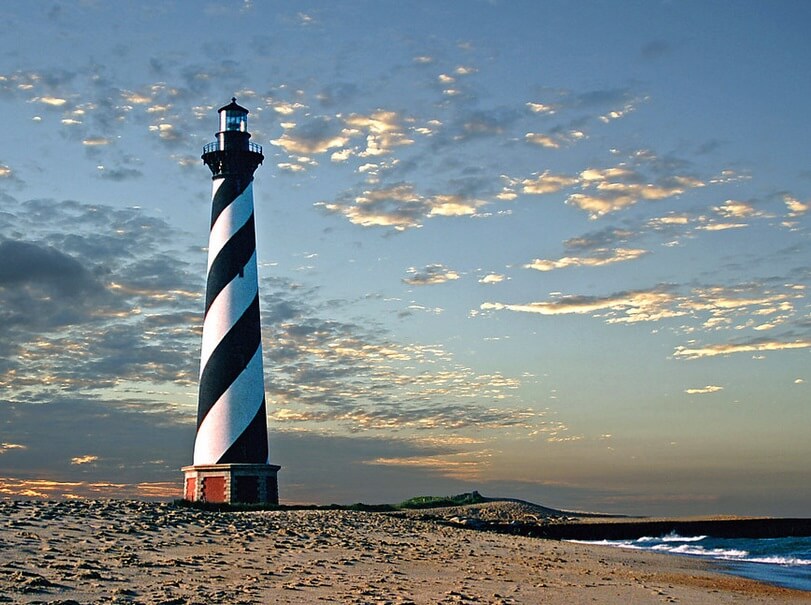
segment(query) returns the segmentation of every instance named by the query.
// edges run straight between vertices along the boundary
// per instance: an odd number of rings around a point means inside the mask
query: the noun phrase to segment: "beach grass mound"
[[[484,503],[491,500],[480,495],[477,491],[451,496],[417,496],[404,501],[397,505],[397,509],[417,509],[450,507]]]

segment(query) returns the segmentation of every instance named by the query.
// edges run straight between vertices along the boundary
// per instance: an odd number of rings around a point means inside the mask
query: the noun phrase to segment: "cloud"
[[[595,251],[600,256],[582,257],[578,257],[566,256],[556,260],[540,259],[535,259],[529,263],[524,265],[524,268],[529,268],[544,272],[571,267],[583,266],[592,267],[597,267],[626,261],[635,260],[649,253],[642,249],[635,249],[617,248],[612,250],[606,249],[596,249]]]
[[[109,138],[101,136],[94,136],[86,138],[82,141],[83,145],[90,147],[96,147],[109,145],[112,142]]]
[[[365,134],[366,138],[366,148],[358,152],[359,157],[371,157],[390,154],[396,146],[411,145],[414,141],[407,136],[399,122],[399,115],[392,111],[378,111],[368,116],[353,114],[346,118],[346,124],[347,128],[344,132],[348,135]]]
[[[727,200],[722,204],[711,209],[716,216],[699,216],[694,220],[697,224],[695,228],[698,231],[723,231],[733,229],[739,229],[748,227],[750,219],[759,218],[770,218],[768,214],[755,208],[752,204],[733,200]]]
[[[725,218],[744,218],[761,215],[751,204],[733,200],[727,200],[721,205],[713,208],[714,211]]]
[[[486,202],[455,194],[438,194],[431,197],[426,197],[417,192],[412,184],[403,182],[376,189],[367,189],[349,201],[321,202],[314,204],[328,213],[343,215],[354,224],[366,227],[391,227],[398,231],[422,226],[424,219],[442,216],[447,217],[470,216],[475,215],[477,211]]]
[[[550,316],[572,314],[598,314],[608,323],[633,323],[647,321],[656,321],[666,318],[677,317],[685,314],[685,312],[671,307],[674,297],[664,286],[655,289],[619,292],[605,297],[572,295],[568,296],[561,296],[549,301],[514,304],[495,302],[483,302],[479,308],[484,311],[498,311],[505,310]]]
[[[767,317],[771,327],[787,322],[795,311],[795,301],[803,299],[805,289],[802,285],[789,283],[783,284],[778,287],[770,287],[763,283],[757,282],[732,287],[716,286],[697,287],[679,302],[679,307],[702,319],[702,328],[711,330],[728,329],[740,330],[744,328],[763,329],[762,321]]]
[[[322,202],[315,205],[328,212],[342,214],[352,223],[366,227],[375,226],[392,227],[399,231],[420,226],[424,217],[428,215],[430,209],[425,199],[416,192],[411,184],[401,183],[384,188],[366,190],[348,203],[330,203]]]
[[[130,180],[142,177],[143,173],[139,170],[134,168],[118,167],[120,168],[107,168],[102,165],[99,169],[99,176],[103,179],[119,182]]]
[[[468,481],[474,481],[484,479],[489,475],[491,452],[485,451],[460,452],[391,458],[392,457],[380,457],[364,462],[368,465],[414,468],[436,473],[443,477]]]
[[[681,324],[668,326],[675,334],[686,334],[728,332],[737,336],[738,342],[703,345],[688,344],[677,347],[673,357],[677,359],[693,359],[743,352],[761,353],[769,350],[799,349],[811,346],[811,342],[802,337],[786,338],[764,338],[756,335],[782,327],[787,328],[793,325],[794,331],[805,332],[803,316],[799,314],[805,295],[805,286],[776,278],[734,286],[698,286],[688,289],[673,284],[661,285],[648,289],[624,291],[605,296],[563,295],[557,294],[549,300],[524,303],[484,302],[479,306],[480,311],[512,311],[546,316],[561,315],[589,315],[608,324],[627,324],[681,318]],[[741,334],[751,333],[750,341],[740,342]]]
[[[478,279],[479,283],[488,284],[492,284],[499,283],[505,280],[507,278],[504,275],[495,273],[490,273]]]
[[[459,273],[446,267],[441,264],[432,264],[425,267],[421,270],[412,267],[407,270],[409,277],[403,278],[403,283],[414,286],[432,285],[441,284],[450,281],[456,280],[460,278]]]
[[[618,211],[633,205],[642,200],[656,201],[679,195],[689,189],[704,186],[702,182],[690,177],[675,175],[652,182],[631,182],[639,177],[636,173],[621,177],[627,180],[612,179],[599,180],[599,181],[584,179],[583,183],[589,192],[571,194],[567,199],[567,203],[587,212],[593,220],[606,214]]]
[[[326,108],[343,107],[348,105],[357,98],[361,91],[360,87],[356,83],[350,82],[333,82],[323,87],[316,96],[321,105]],[[293,108],[299,108],[303,106],[297,103],[293,105]]]
[[[630,162],[607,168],[588,168],[580,172],[578,183],[585,192],[570,194],[566,202],[589,213],[591,220],[626,208],[642,201],[656,201],[680,195],[691,189],[703,187],[705,183],[694,176],[675,172],[683,162],[662,159],[645,150],[633,154]],[[646,171],[656,175],[646,176]]]
[[[774,351],[793,350],[811,348],[811,339],[799,339],[791,341],[761,339],[743,343],[725,343],[702,346],[679,346],[675,348],[674,357],[681,359],[693,360],[707,357],[724,356],[737,353],[758,353]]]
[[[270,414],[272,421],[288,430],[311,430],[316,426],[342,433],[375,432],[428,435],[438,431],[468,437],[478,432],[500,429],[528,433],[546,424],[545,413],[513,405],[521,381],[499,373],[485,374],[459,364],[442,346],[400,343],[379,326],[364,325],[324,318],[316,302],[319,298],[317,289],[296,287],[286,280],[274,279],[262,283],[263,345],[266,361],[268,400],[274,402]],[[447,279],[448,269],[425,271],[424,281]]]
[[[524,178],[502,176],[505,185],[498,197],[502,199],[514,199],[519,191],[525,194],[544,195],[575,187],[580,189],[567,195],[566,203],[587,212],[592,220],[631,207],[641,201],[657,201],[684,194],[689,190],[706,186],[702,180],[684,171],[685,162],[672,158],[660,158],[647,150],[639,150],[630,155],[630,161],[606,168],[589,167],[574,175],[557,174],[547,171]],[[546,135],[528,136],[527,140],[534,139],[534,143],[550,147],[559,139],[546,138]],[[742,211],[740,203],[717,208],[719,212],[727,211],[731,212]]]
[[[3,442],[0,445],[0,455],[4,454],[12,450],[27,449],[25,445],[13,443]]]
[[[475,215],[478,209],[486,203],[482,200],[470,199],[461,195],[445,194],[436,195],[429,199],[430,209],[428,213],[429,216],[470,216]]]
[[[49,246],[44,246],[22,241],[5,240],[0,243],[0,255],[4,260],[0,267],[0,288],[7,292],[10,288],[25,288],[36,285],[41,286],[47,291],[64,296],[76,297],[84,293],[101,290],[101,286],[96,279],[81,263],[71,256],[64,254]]]
[[[570,114],[576,116],[570,122],[584,125],[595,118],[604,123],[623,117],[636,109],[638,105],[646,101],[647,97],[641,97],[626,89],[600,89],[582,92],[560,91],[553,93],[556,98],[553,102],[530,102],[525,105],[533,113],[548,116],[559,114]]]
[[[533,178],[524,179],[520,181],[523,193],[540,195],[545,194],[554,193],[579,182],[576,178],[553,174],[546,170],[545,172]]]
[[[177,469],[190,462],[194,436],[194,410],[179,414],[159,401],[129,401],[119,392],[114,400],[98,400],[74,399],[62,395],[49,401],[48,406],[19,404],[0,401],[0,423],[5,429],[23,437],[27,446],[9,451],[7,460],[0,456],[0,494],[5,496],[35,498],[102,498],[168,499],[180,497],[182,479]],[[92,444],[94,454],[86,454],[88,444]]]
[[[31,100],[34,102],[38,102],[49,106],[56,107],[62,107],[67,103],[67,99],[57,97],[49,96],[45,96],[41,97],[36,97]]]
[[[191,384],[197,370],[186,349],[198,340],[199,304],[204,269],[192,276],[170,248],[183,238],[164,222],[144,215],[140,210],[48,200],[34,200],[20,204],[7,199],[5,217],[10,223],[7,233],[27,233],[32,241],[0,240],[0,253],[6,260],[0,268],[0,341],[7,344],[0,346],[0,385],[21,401],[43,401],[63,390],[103,390],[125,381]]]
[[[119,394],[115,400],[89,400],[61,397],[53,399],[48,406],[15,404],[0,400],[0,441],[4,430],[20,438],[3,453],[0,445],[0,496],[20,498],[94,498],[169,499],[181,497],[182,477],[179,468],[191,462],[195,429],[194,409],[178,410],[153,401],[128,401]],[[425,431],[398,436],[395,430],[376,435],[358,433],[343,435],[326,432],[324,423],[313,424],[272,420],[269,425],[271,460],[281,466],[285,479],[282,497],[286,502],[395,502],[415,493],[465,492],[473,488],[462,480],[476,477],[475,469],[488,470],[492,456],[484,439],[447,430]],[[561,430],[560,423],[524,414],[519,422],[531,420],[551,430]],[[396,409],[390,410],[390,418],[366,419],[371,423],[396,425]],[[469,408],[456,411],[455,422],[464,423],[464,414],[477,411]],[[408,421],[421,425],[418,415]],[[86,453],[92,442],[93,454]],[[333,480],[341,476],[340,485]],[[429,419],[440,424],[442,419]]]
[[[675,226],[683,226],[690,223],[690,216],[686,214],[671,213],[661,217],[656,217],[652,218],[647,221],[647,226],[654,230],[662,230],[674,227]]]
[[[529,143],[546,148],[555,149],[560,147],[560,142],[550,135],[539,133],[530,132],[525,135],[525,140]]]
[[[183,137],[177,127],[171,123],[161,122],[161,123],[150,125],[148,130],[151,132],[157,133],[161,141],[174,145],[178,145],[183,141]]]
[[[556,110],[555,106],[542,103],[529,102],[525,105],[531,112],[539,114],[554,114]]]
[[[715,393],[723,390],[723,387],[714,385],[708,385],[703,387],[685,389],[685,393],[690,395],[705,394]]]
[[[529,143],[550,149],[557,149],[560,145],[560,141],[549,135],[536,132],[529,132],[524,135],[524,140]]]
[[[272,144],[281,147],[292,156],[306,156],[325,153],[334,150],[331,156],[332,162],[344,162],[354,155],[360,158],[378,157],[391,154],[396,147],[409,145],[414,142],[406,133],[400,122],[401,118],[396,112],[380,110],[368,115],[354,114],[344,117],[319,116],[307,118],[303,124],[283,123],[285,131],[278,139],[271,140]],[[277,105],[276,109],[288,114],[293,112],[286,109],[300,105]],[[354,139],[364,139],[364,144],[351,145]]]
[[[567,124],[562,122],[555,129],[557,135],[568,130],[568,134],[565,138],[575,141],[587,138],[585,131],[595,121],[605,124],[624,117],[636,110],[639,105],[647,101],[648,97],[638,95],[627,89],[604,89],[583,92],[563,91],[555,93],[555,102],[528,103],[527,107],[534,113],[547,116],[556,115],[567,115],[572,116]]]
[[[811,207],[811,203],[806,202],[804,203],[793,197],[787,194],[783,198],[785,204],[788,210],[788,216],[792,218],[798,217],[806,213]]]
[[[567,250],[574,251],[589,251],[604,250],[618,243],[623,243],[635,236],[635,232],[631,230],[614,227],[607,227],[599,230],[590,232],[580,236],[570,238],[564,241],[564,246]]]
[[[120,93],[125,102],[135,105],[148,104],[152,103],[152,94],[149,92],[137,92],[126,90],[122,90]]]

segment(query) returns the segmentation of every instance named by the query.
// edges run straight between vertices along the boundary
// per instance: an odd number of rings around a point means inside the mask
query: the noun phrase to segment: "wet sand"
[[[222,603],[237,604],[270,603],[542,603],[546,604],[717,603],[811,603],[811,593],[787,590],[719,573],[706,564],[692,559],[477,531],[420,520],[418,516],[344,511],[300,511],[213,513],[161,503],[114,501],[26,502],[0,501],[0,602],[58,604],[116,603],[177,605]]]

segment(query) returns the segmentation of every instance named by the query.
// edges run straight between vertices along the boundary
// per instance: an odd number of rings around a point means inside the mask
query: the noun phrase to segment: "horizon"
[[[248,129],[266,154],[254,182],[270,461],[279,466],[280,503],[398,503],[415,495],[494,494],[561,509],[619,514],[808,516],[811,488],[809,427],[811,134],[806,105],[811,87],[802,68],[811,58],[807,31],[811,5],[790,2],[650,3],[477,1],[465,4],[312,1],[291,6],[246,0],[194,5],[151,1],[126,6],[77,1],[0,7],[8,33],[0,42],[0,106],[6,119],[0,163],[0,497],[178,499],[193,451],[210,207],[210,174],[199,156],[217,129],[217,109],[233,97],[249,110]]]

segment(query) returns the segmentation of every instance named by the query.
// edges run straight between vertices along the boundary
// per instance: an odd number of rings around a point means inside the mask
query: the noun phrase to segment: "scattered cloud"
[[[492,284],[499,283],[503,282],[506,278],[506,276],[502,274],[494,273],[490,273],[478,279],[479,283],[488,284]]]
[[[530,132],[525,135],[525,140],[529,143],[540,146],[545,148],[556,149],[560,147],[560,143],[558,139],[546,134]]]
[[[86,138],[82,141],[83,145],[90,147],[105,146],[110,144],[112,142],[107,137],[99,136],[92,137]]]
[[[390,155],[396,147],[411,145],[414,141],[407,134],[401,122],[401,117],[396,112],[379,110],[368,115],[358,114],[308,117],[302,124],[291,122],[281,123],[285,130],[280,138],[271,140],[271,144],[280,147],[301,165],[308,163],[301,160],[312,155],[324,154],[331,151],[331,161],[338,163],[345,162],[353,156],[363,159]],[[302,104],[278,103],[274,107],[277,112],[289,115]],[[327,97],[322,96],[322,104],[331,104]]]
[[[432,264],[425,267],[421,270],[414,267],[409,268],[407,272],[410,276],[402,279],[403,283],[414,286],[433,285],[439,284],[459,279],[461,277],[459,273],[446,267],[441,264]]]
[[[749,203],[732,200],[728,200],[723,204],[713,208],[714,211],[725,218],[744,218],[753,216],[757,216],[761,214]]]
[[[489,469],[492,452],[485,450],[484,451],[462,452],[393,458],[380,457],[366,462],[365,464],[383,466],[417,468],[431,472],[437,473],[441,476],[460,480],[473,481],[486,478]]]
[[[427,201],[415,191],[411,184],[401,183],[386,188],[366,190],[348,203],[329,202],[320,202],[315,206],[323,208],[326,212],[340,214],[349,219],[352,223],[366,227],[375,226],[392,227],[398,231],[421,226],[423,219],[430,214],[430,208]]]
[[[531,195],[545,195],[555,193],[565,189],[579,188],[567,196],[566,203],[588,213],[590,219],[596,219],[627,208],[643,201],[657,201],[681,195],[691,190],[706,186],[705,182],[684,170],[684,163],[670,158],[660,158],[648,150],[638,150],[630,155],[629,161],[605,168],[587,168],[574,175],[558,174],[548,171],[523,178],[519,178],[502,175],[503,187],[498,199],[515,199],[519,192]],[[560,136],[541,135],[530,133],[525,136],[526,141],[549,148],[554,148],[561,140]],[[717,208],[715,212],[731,214],[745,212],[747,204],[731,201]],[[754,211],[746,216],[758,215]]]
[[[659,162],[657,158],[648,152],[634,154],[634,165],[620,165],[605,169],[589,168],[580,173],[580,184],[585,193],[572,193],[566,202],[589,213],[589,218],[594,219],[624,209],[641,201],[656,201],[680,195],[688,190],[705,186],[701,180],[689,175],[669,173],[654,179],[648,178],[640,171],[645,168],[654,170]]]
[[[576,257],[568,256],[553,260],[545,259],[535,259],[529,263],[524,265],[524,268],[529,268],[544,272],[571,267],[585,266],[586,267],[596,267],[608,265],[620,262],[635,260],[649,253],[642,249],[628,249],[624,248],[608,249],[595,249],[598,256],[582,257]]]
[[[520,181],[521,189],[523,193],[539,195],[554,193],[573,185],[579,181],[576,178],[553,174],[546,170],[545,172],[535,177],[524,179]]]
[[[497,373],[483,374],[461,365],[440,345],[400,344],[378,326],[369,326],[323,318],[314,301],[318,300],[317,290],[298,287],[284,280],[275,279],[263,282],[263,348],[265,352],[268,398],[275,403],[269,414],[273,422],[288,430],[318,426],[356,433],[374,431],[431,433],[435,431],[458,431],[465,436],[498,428],[527,433],[546,425],[545,413],[512,405],[520,380]],[[422,279],[426,284],[433,279],[446,280],[450,269],[425,269]]]
[[[64,389],[101,390],[129,380],[191,384],[197,371],[192,360],[186,358],[185,348],[197,339],[193,326],[199,323],[200,278],[188,273],[169,247],[179,235],[165,223],[147,216],[137,210],[49,200],[34,200],[20,204],[8,202],[6,218],[11,220],[11,232],[27,233],[31,240],[4,239],[0,243],[5,262],[0,269],[0,335],[7,346],[0,345],[0,385],[20,400],[42,400]]]
[[[599,230],[590,232],[580,236],[570,238],[564,241],[564,246],[567,250],[579,252],[605,250],[620,243],[624,243],[637,234],[633,231],[616,227],[607,227]]]
[[[99,166],[98,169],[99,170],[98,174],[103,179],[119,182],[140,178],[144,175],[140,170],[134,168],[120,167],[108,168],[104,166]]]
[[[528,102],[526,105],[529,110],[534,113],[541,114],[553,114],[556,112],[556,108],[552,105],[541,103]]]
[[[78,456],[71,458],[71,465],[79,465],[90,464],[95,462],[99,460],[99,457],[95,455],[81,455],[83,456]]]
[[[633,323],[645,321],[652,321],[684,315],[686,312],[668,306],[674,299],[673,295],[665,286],[655,289],[619,292],[605,297],[589,296],[560,296],[548,301],[519,304],[508,304],[497,302],[486,302],[479,305],[482,311],[495,311],[506,310],[544,315],[589,314],[605,318],[606,323]]]
[[[41,97],[36,97],[31,100],[34,102],[38,102],[49,106],[56,107],[62,107],[67,103],[67,99],[57,97],[49,96],[45,96]]]
[[[317,22],[312,15],[302,12],[298,12],[297,17],[298,23],[302,26],[310,26]]]
[[[345,121],[347,127],[344,132],[349,136],[366,135],[366,148],[358,152],[359,157],[370,157],[390,154],[395,146],[411,145],[414,141],[407,136],[402,128],[398,114],[392,111],[378,111],[368,116],[353,114],[347,117]]]
[[[298,127],[294,124],[284,125],[286,129],[280,138],[269,141],[274,145],[281,147],[290,154],[301,155],[324,153],[331,149],[343,147],[349,140],[349,136],[344,133],[343,124],[337,120],[324,116],[310,120],[303,126]]]
[[[549,300],[525,303],[483,302],[480,306],[479,311],[511,311],[549,316],[558,315],[589,315],[610,324],[628,324],[642,322],[652,322],[680,318],[680,324],[670,323],[671,331],[680,334],[708,333],[725,331],[740,337],[741,333],[747,331],[753,335],[750,341],[704,345],[690,344],[677,347],[673,357],[679,359],[693,359],[743,352],[762,353],[768,351],[807,348],[811,343],[807,338],[798,337],[785,339],[754,337],[758,334],[791,325],[803,331],[801,309],[806,296],[803,284],[755,282],[732,287],[722,286],[694,287],[686,291],[675,285],[660,285],[649,289],[624,291],[605,296],[566,295],[556,294]]]
[[[443,194],[434,196],[429,200],[430,208],[428,216],[470,216],[476,214],[478,208],[486,204],[481,200],[468,199],[460,195]]]
[[[78,260],[51,247],[23,241],[4,240],[0,244],[0,254],[5,260],[0,269],[0,288],[7,289],[13,286],[16,294],[25,289],[37,286],[43,286],[45,290],[63,296],[74,298],[101,290],[102,286],[97,280]]]
[[[723,356],[738,353],[756,353],[811,348],[811,339],[802,339],[787,341],[762,339],[743,343],[725,343],[702,346],[677,346],[673,356],[680,359],[693,360],[708,357]]]
[[[798,217],[806,213],[811,207],[811,203],[807,202],[802,202],[790,195],[786,194],[783,198],[785,204],[788,210],[788,216],[792,218]]]
[[[684,393],[691,395],[695,395],[715,393],[723,390],[723,387],[714,385],[708,385],[703,387],[685,389]]]
[[[315,205],[328,213],[343,215],[356,225],[367,227],[391,227],[398,231],[422,226],[425,219],[435,217],[454,217],[474,215],[484,202],[480,200],[470,199],[458,194],[438,194],[431,197],[426,197],[417,192],[411,183],[399,183],[388,187],[365,190],[351,200],[331,202],[320,202]]]

